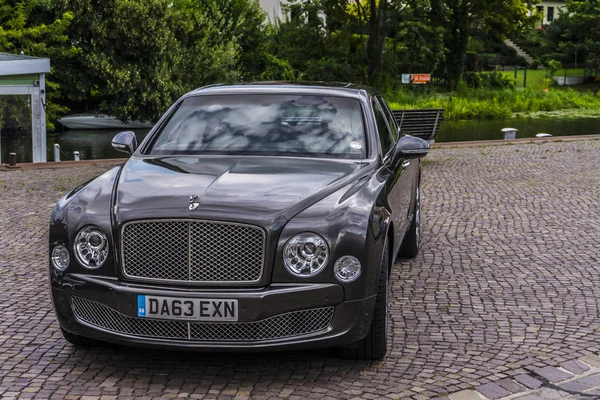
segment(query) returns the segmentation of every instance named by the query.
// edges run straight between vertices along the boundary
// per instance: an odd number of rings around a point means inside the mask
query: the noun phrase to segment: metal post
[[[54,144],[54,160],[55,162],[59,162],[61,161],[60,156],[60,145],[58,144]]]
[[[515,65],[515,70],[514,77],[516,83],[518,76],[518,67],[519,66]]]
[[[518,131],[517,129],[513,128],[505,128],[501,130],[503,132],[504,136],[504,140],[511,140],[516,139],[516,134]]]
[[[74,154],[74,160],[76,161],[80,161],[80,153],[77,151],[76,151],[72,154]]]

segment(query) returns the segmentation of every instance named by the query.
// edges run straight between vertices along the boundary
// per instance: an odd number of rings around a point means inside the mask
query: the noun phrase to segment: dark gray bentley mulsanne
[[[415,256],[419,250],[421,157],[430,149],[425,141],[401,133],[383,97],[367,88],[345,85],[258,83],[241,85],[218,85],[194,90],[176,101],[138,147],[133,132],[122,132],[113,139],[113,146],[132,156],[122,165],[73,190],[59,201],[51,217],[49,251],[52,300],[65,339],[74,345],[90,345],[100,341],[163,348],[233,350],[339,347],[346,356],[381,360],[387,350],[389,274],[396,256]]]

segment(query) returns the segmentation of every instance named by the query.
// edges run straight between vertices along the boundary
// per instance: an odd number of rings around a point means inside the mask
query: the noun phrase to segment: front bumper
[[[365,337],[369,330],[375,303],[375,296],[355,301],[344,301],[344,289],[338,284],[272,284],[264,288],[224,289],[199,289],[124,283],[115,278],[75,274],[66,274],[60,281],[54,280],[51,285],[53,302],[58,320],[62,328],[75,334],[113,343],[148,347],[215,350],[294,349],[341,346],[355,342]],[[225,299],[238,299],[239,311],[239,322],[199,322],[152,320],[137,317],[137,294],[171,297]]]

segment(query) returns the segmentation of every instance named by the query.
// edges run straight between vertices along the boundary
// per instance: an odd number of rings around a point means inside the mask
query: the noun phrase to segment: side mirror
[[[127,153],[131,156],[137,148],[137,140],[135,134],[131,131],[125,131],[117,134],[112,140],[112,145],[114,149],[123,152]]]
[[[402,158],[409,159],[421,158],[427,155],[429,151],[430,147],[428,142],[424,140],[410,135],[406,135],[400,139],[396,145],[396,150],[395,148],[396,155]]]

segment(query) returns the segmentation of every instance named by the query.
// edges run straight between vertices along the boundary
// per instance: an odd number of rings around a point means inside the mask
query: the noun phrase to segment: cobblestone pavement
[[[421,253],[413,260],[398,260],[392,274],[392,300],[393,346],[383,362],[358,362],[339,359],[334,352],[320,351],[254,354],[195,354],[113,347],[77,349],[63,341],[52,311],[47,286],[47,225],[54,202],[69,189],[105,170],[94,166],[67,169],[0,172],[0,397],[104,398],[281,398],[401,398],[424,399],[435,397],[474,395],[499,399],[496,385],[516,394],[527,385],[511,390],[511,382],[525,382],[567,369],[571,360],[600,355],[600,140],[583,141],[434,149],[425,161],[423,177],[423,233]],[[575,386],[569,395],[584,399],[596,398]]]

